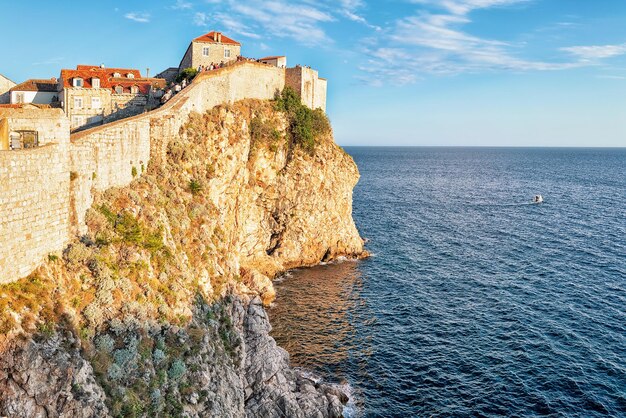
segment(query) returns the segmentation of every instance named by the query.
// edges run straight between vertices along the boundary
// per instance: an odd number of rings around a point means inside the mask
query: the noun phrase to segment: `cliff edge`
[[[61,257],[50,255],[48,262],[26,279],[0,287],[0,415],[61,417],[124,416],[340,416],[347,397],[336,387],[307,377],[289,367],[288,355],[269,335],[271,328],[263,307],[275,298],[271,279],[285,270],[339,258],[364,256],[363,243],[352,219],[352,191],[360,175],[352,159],[334,143],[328,122],[313,111],[299,111],[280,102],[248,100],[215,107],[204,114],[192,113],[176,137],[151,138],[150,162],[129,186],[94,193],[94,203],[86,214],[87,233],[70,244]]]

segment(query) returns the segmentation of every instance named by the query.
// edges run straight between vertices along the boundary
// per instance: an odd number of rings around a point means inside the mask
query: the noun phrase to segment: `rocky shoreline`
[[[194,386],[203,389],[181,394],[182,416],[197,417],[245,416],[250,417],[341,417],[348,397],[339,387],[322,382],[305,372],[290,367],[288,353],[277,345],[269,333],[272,327],[259,297],[249,300],[234,297],[226,304],[233,327],[228,337],[235,347],[232,353],[224,355],[224,348],[213,344],[210,337],[220,335],[219,324],[195,319],[191,325],[203,327],[207,332],[197,351],[187,363],[201,366],[190,374],[187,380],[195,382]],[[71,331],[54,333],[46,338],[16,339],[4,345],[0,359],[0,416],[21,417],[113,417],[106,405],[106,390],[102,388],[89,361],[83,358],[81,342]],[[188,330],[174,326],[151,330],[152,335],[169,335],[183,344],[193,338]],[[199,308],[198,316],[207,315],[202,310],[212,311],[207,305]],[[211,387],[210,395],[205,392]]]

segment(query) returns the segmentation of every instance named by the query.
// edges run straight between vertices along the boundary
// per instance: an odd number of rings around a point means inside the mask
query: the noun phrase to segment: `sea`
[[[626,417],[626,149],[508,148],[436,148],[350,147],[345,149],[354,159],[362,173],[353,198],[355,222],[372,256],[362,261],[345,260],[290,272],[276,280],[277,300],[269,312],[275,340],[291,354],[291,364],[342,385],[350,394],[346,417]],[[542,204],[531,203],[537,193],[545,198]]]

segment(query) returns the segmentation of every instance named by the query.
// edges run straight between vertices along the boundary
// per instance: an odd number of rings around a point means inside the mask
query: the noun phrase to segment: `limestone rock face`
[[[314,153],[289,138],[287,119],[268,102],[246,101],[216,108],[204,114],[192,114],[180,132],[151,138],[151,165],[130,186],[95,194],[94,203],[86,215],[87,233],[71,243],[61,259],[39,269],[36,283],[52,287],[41,294],[52,297],[48,311],[63,312],[71,325],[50,330],[48,320],[37,322],[48,326],[46,335],[9,339],[0,350],[0,416],[23,417],[180,416],[193,417],[339,417],[348,398],[341,390],[289,365],[289,355],[270,337],[271,326],[264,309],[276,296],[271,280],[282,271],[343,257],[363,257],[366,253],[352,218],[352,191],[360,175],[354,162],[333,140],[330,132],[318,138]],[[261,134],[252,135],[251,123],[262,124]],[[29,301],[32,317],[38,303]]]
[[[108,417],[108,410],[105,404],[105,394],[101,387],[97,384],[90,364],[81,357],[79,349],[76,345],[81,343],[72,336],[63,336],[56,334],[44,341],[38,342],[31,340],[24,342],[13,341],[10,347],[5,347],[0,353],[0,416],[19,417]]]

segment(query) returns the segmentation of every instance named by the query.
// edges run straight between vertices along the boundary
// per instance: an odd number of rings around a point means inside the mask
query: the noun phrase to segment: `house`
[[[142,113],[158,104],[157,98],[165,87],[165,80],[156,78],[142,78],[138,69],[108,68],[103,66],[79,65],[74,69],[62,69],[59,84],[59,98],[64,111],[70,121],[71,129],[104,123]]]
[[[179,72],[189,67],[197,69],[201,66],[208,67],[211,63],[216,64],[225,63],[237,60],[241,53],[241,44],[222,34],[222,33],[213,31],[194,39],[190,44],[179,66]]]
[[[281,68],[286,68],[287,66],[287,61],[286,56],[268,56],[270,57],[266,57],[259,59],[259,62]]]
[[[9,90],[17,84],[11,80],[1,74],[0,75],[0,104],[6,104],[10,103],[10,95]]]
[[[30,103],[37,104],[51,104],[58,101],[58,82],[56,78],[49,79],[30,79],[17,85],[10,89],[10,104],[16,104]]]

